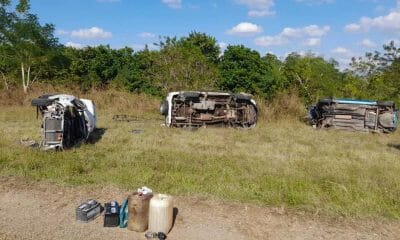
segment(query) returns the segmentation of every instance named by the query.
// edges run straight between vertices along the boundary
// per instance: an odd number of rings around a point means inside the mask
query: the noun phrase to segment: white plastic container
[[[172,226],[173,220],[173,197],[165,194],[157,194],[150,200],[149,215],[149,232],[162,232],[166,234],[170,231]]]

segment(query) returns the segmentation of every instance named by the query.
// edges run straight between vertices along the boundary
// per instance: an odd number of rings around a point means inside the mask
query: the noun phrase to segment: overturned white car
[[[41,113],[42,117],[42,140],[40,145],[43,149],[47,150],[51,149],[60,150],[71,147],[83,141],[86,141],[95,128],[96,126],[96,110],[95,105],[91,100],[83,99],[79,99],[71,95],[60,94],[50,95],[44,95],[32,100],[32,105],[37,107],[37,111]]]
[[[171,92],[161,104],[160,109],[161,114],[165,116],[165,125],[169,127],[198,127],[210,125],[221,126],[229,126],[234,127],[251,128],[255,126],[257,122],[258,111],[256,102],[252,99],[251,95],[245,94],[235,94],[220,92],[183,91],[181,92]]]

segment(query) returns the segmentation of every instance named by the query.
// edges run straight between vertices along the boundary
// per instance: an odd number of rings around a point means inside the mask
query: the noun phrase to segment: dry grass
[[[29,106],[32,99],[44,94],[53,93],[67,93],[82,98],[87,98],[93,100],[99,108],[105,108],[108,106],[113,106],[121,111],[128,110],[132,108],[141,110],[142,111],[149,111],[154,110],[154,107],[159,105],[160,100],[144,95],[134,95],[127,92],[124,92],[111,89],[106,91],[99,91],[94,89],[87,92],[83,93],[77,88],[69,88],[61,86],[52,86],[43,84],[30,89],[27,95],[19,88],[7,91],[0,91],[0,106]]]
[[[306,109],[304,104],[300,97],[293,91],[292,93],[288,93],[282,92],[277,94],[272,101],[268,102],[262,99],[256,99],[259,104],[260,116],[263,120],[271,121],[289,118],[296,119],[303,119],[306,115]]]
[[[400,134],[385,135],[335,131],[321,131],[315,130],[294,118],[283,118],[279,120],[261,120],[256,129],[249,131],[230,129],[201,129],[195,132],[190,132],[179,129],[168,129],[161,127],[162,120],[158,114],[158,100],[147,97],[115,92],[89,93],[80,97],[94,98],[98,106],[98,127],[104,129],[104,134],[93,144],[86,144],[78,148],[62,152],[43,152],[21,146],[17,142],[24,136],[39,139],[40,121],[35,118],[36,114],[35,109],[26,105],[22,106],[2,106],[0,113],[0,174],[25,176],[36,179],[44,179],[71,184],[99,184],[114,185],[131,189],[143,185],[165,192],[178,195],[191,194],[213,196],[223,199],[251,202],[269,206],[280,206],[335,216],[378,217],[400,218],[400,167],[399,154]],[[143,121],[131,122],[116,122],[112,120],[113,115],[121,113],[144,117]],[[131,134],[132,129],[144,129],[144,134]]]

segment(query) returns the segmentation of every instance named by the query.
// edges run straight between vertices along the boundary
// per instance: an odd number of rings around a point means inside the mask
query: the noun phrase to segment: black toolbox
[[[104,222],[104,227],[118,227],[119,225],[119,219],[120,207],[118,203],[119,202],[113,201],[112,202],[106,203],[105,203]]]

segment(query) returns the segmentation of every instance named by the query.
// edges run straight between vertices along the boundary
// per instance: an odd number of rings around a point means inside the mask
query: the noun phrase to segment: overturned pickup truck
[[[258,113],[256,102],[252,99],[251,95],[245,94],[234,94],[219,92],[208,92],[185,91],[181,92],[173,92],[169,93],[165,101],[161,102],[160,110],[161,114],[165,116],[165,124],[169,127],[198,127],[211,125],[220,126],[226,126],[248,128],[255,127]]]
[[[61,94],[57,95],[53,95],[44,95],[32,100],[32,105],[37,107],[37,111],[41,113],[42,117],[42,140],[40,145],[42,149],[48,150],[52,149],[57,150],[61,150],[65,148],[69,148],[83,141],[87,140],[90,134],[95,129],[96,123],[96,111],[94,103],[90,100],[84,99],[79,99],[73,96]]]
[[[398,113],[394,102],[389,101],[387,102],[381,102],[360,100],[338,99],[329,98],[327,99],[322,99],[314,106],[310,108],[309,115],[310,123],[319,128],[332,128],[353,130],[371,132],[381,132],[386,133],[393,132],[396,130],[398,123]]]

